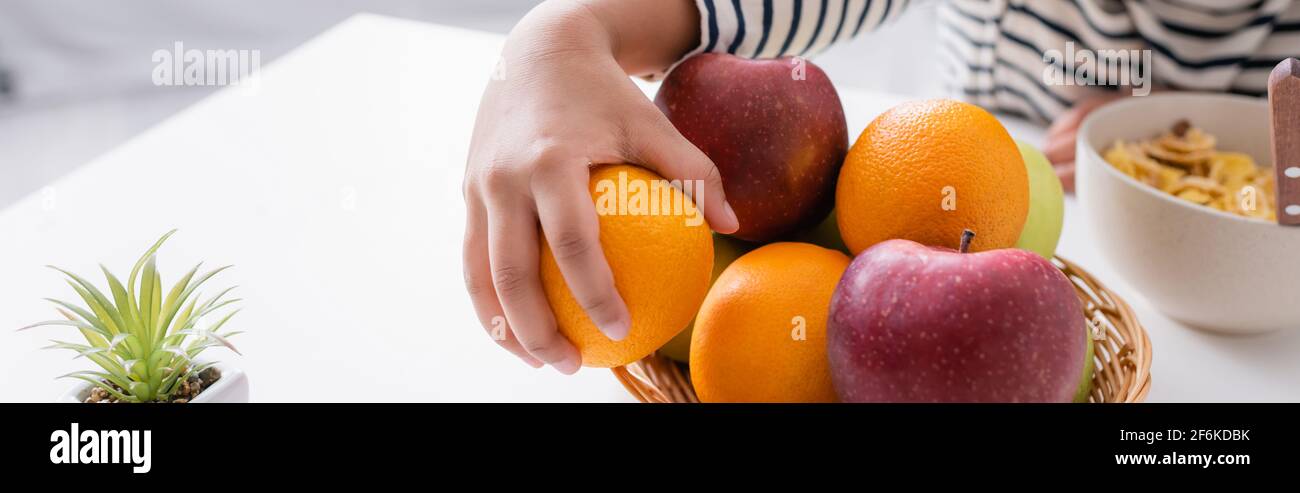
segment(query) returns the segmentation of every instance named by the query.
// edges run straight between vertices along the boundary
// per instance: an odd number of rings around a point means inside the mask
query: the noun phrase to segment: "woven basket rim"
[[[1093,334],[1095,350],[1093,384],[1088,403],[1137,403],[1145,401],[1151,385],[1150,371],[1152,352],[1149,336],[1129,304],[1078,265],[1056,255],[1052,262],[1072,282],[1084,307],[1084,315]],[[647,403],[699,403],[690,382],[686,365],[671,360],[664,356],[656,353],[628,365],[611,369],[617,380],[639,401]]]

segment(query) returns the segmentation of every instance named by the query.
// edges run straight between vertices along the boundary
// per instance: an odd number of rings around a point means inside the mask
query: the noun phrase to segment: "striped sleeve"
[[[727,53],[750,58],[773,58],[785,56],[812,56],[837,43],[873,29],[896,18],[915,0],[695,0],[700,12],[701,26],[700,45],[687,56],[703,52]]]
[[[1043,121],[1050,121],[1082,99],[1117,90],[1136,95],[1153,86],[1179,90],[1226,92],[1259,96],[1265,94],[1268,72],[1282,59],[1300,54],[1300,0],[1153,0],[1118,3],[1105,0],[1020,0],[1009,2],[991,2],[984,0],[948,0],[938,15],[941,58],[950,88],[957,95],[982,106]]]

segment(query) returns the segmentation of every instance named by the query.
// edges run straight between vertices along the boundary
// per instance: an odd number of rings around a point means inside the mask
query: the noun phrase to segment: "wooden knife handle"
[[[1300,60],[1289,58],[1279,63],[1272,71],[1268,80],[1268,94],[1270,106],[1270,123],[1272,143],[1272,156],[1276,174],[1277,202],[1277,220],[1280,225],[1300,225]]]

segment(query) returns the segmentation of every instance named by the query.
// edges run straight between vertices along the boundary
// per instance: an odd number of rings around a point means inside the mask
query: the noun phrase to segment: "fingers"
[[[621,340],[627,336],[632,321],[624,302],[616,289],[612,272],[608,265],[599,240],[599,222],[588,188],[589,176],[586,168],[578,166],[553,166],[547,169],[555,170],[539,180],[535,196],[543,232],[570,291],[591,320],[610,339]]]
[[[1053,120],[1051,125],[1047,128],[1047,135],[1049,139],[1053,136],[1068,134],[1072,135],[1077,132],[1078,127],[1082,120],[1086,115],[1084,103],[1079,103],[1074,107],[1064,112]]]
[[[690,187],[692,198],[703,213],[713,230],[723,233],[732,233],[739,229],[738,219],[734,211],[727,202],[720,174],[713,162],[695,146],[682,136],[676,130],[663,114],[655,110],[650,117],[654,121],[638,131],[629,133],[629,145],[639,158],[640,164],[657,172],[669,180],[698,180],[705,186],[700,190]]]
[[[1055,171],[1062,184],[1063,190],[1067,193],[1074,193],[1075,177],[1075,172],[1076,166],[1074,162],[1070,162],[1057,165],[1052,165]]]
[[[540,284],[537,227],[537,216],[521,195],[503,195],[488,202],[488,242],[489,260],[494,288],[509,324],[522,347],[533,357],[547,363],[565,375],[575,373],[581,365],[581,357],[576,348],[557,331],[553,315]]]
[[[1046,157],[1054,164],[1062,164],[1071,163],[1075,160],[1076,138],[1079,128],[1085,118],[1093,111],[1124,96],[1120,94],[1104,94],[1091,97],[1077,102],[1073,107],[1056,118],[1048,129],[1046,143],[1043,150]]]
[[[1043,148],[1043,152],[1050,162],[1057,164],[1061,164],[1075,161],[1077,128],[1063,129],[1055,133],[1049,133],[1046,138],[1046,142]]]
[[[488,254],[488,232],[485,211],[476,193],[471,192],[466,195],[467,219],[463,249],[464,275],[467,289],[479,321],[497,344],[514,354],[527,364],[535,368],[540,368],[543,364],[524,350],[510,329],[493,286]]]
[[[1077,127],[1068,129],[1062,128],[1056,128],[1055,133],[1049,132],[1043,150],[1044,155],[1048,158],[1061,182],[1063,190],[1067,193],[1072,193],[1074,188],[1074,177],[1076,146]]]
[[[1086,98],[1077,102],[1066,112],[1055,119],[1048,130],[1049,134],[1068,130],[1073,133],[1090,113],[1096,109],[1126,96],[1120,93],[1112,94],[1101,94]]]

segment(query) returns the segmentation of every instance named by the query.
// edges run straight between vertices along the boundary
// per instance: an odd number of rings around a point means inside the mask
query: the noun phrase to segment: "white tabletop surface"
[[[632,401],[607,370],[587,368],[568,378],[548,369],[532,370],[495,345],[478,325],[462,283],[460,256],[464,212],[459,188],[476,105],[501,47],[502,36],[373,16],[358,15],[263,69],[256,87],[225,89],[32,195],[0,211],[0,329],[53,318],[54,312],[41,297],[74,298],[74,294],[46,264],[55,264],[92,277],[101,262],[125,277],[135,259],[157,236],[174,227],[182,229],[160,253],[165,283],[199,262],[236,265],[213,285],[238,284],[245,310],[230,323],[247,332],[234,339],[244,356],[215,351],[211,354],[243,367],[251,378],[253,401]],[[1152,401],[1300,401],[1300,332],[1286,332],[1254,337],[1224,337],[1187,329],[1157,313],[1104,262],[1070,198],[1060,254],[1078,262],[1130,302],[1149,331],[1154,349]],[[75,339],[77,334],[55,328],[18,332],[0,330],[0,401],[50,401],[74,383],[53,377],[90,365],[66,352],[37,350],[51,338]],[[902,97],[840,88],[852,136]],[[1006,121],[1014,136],[1040,143],[1043,130],[1017,121]]]

